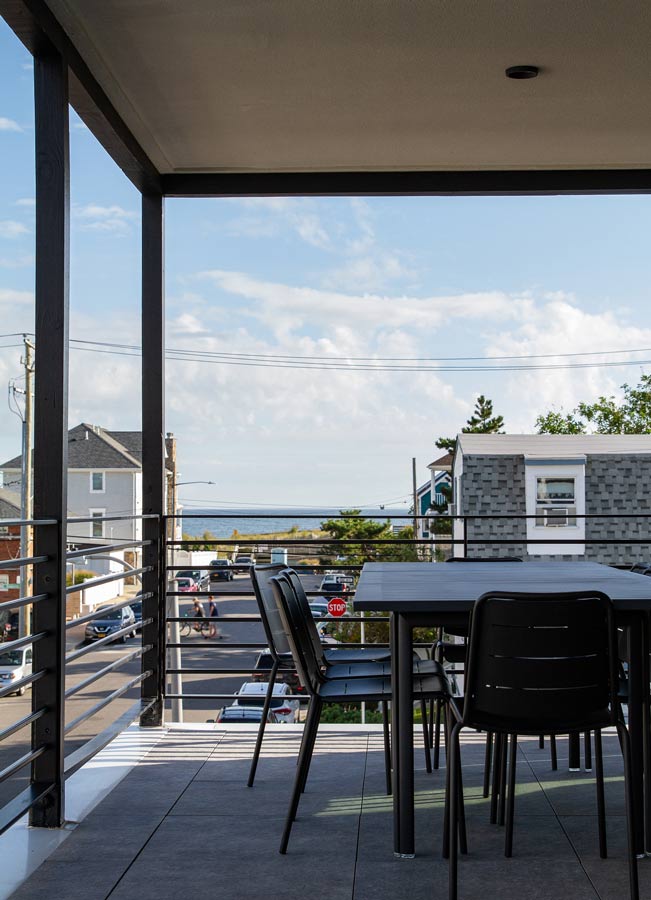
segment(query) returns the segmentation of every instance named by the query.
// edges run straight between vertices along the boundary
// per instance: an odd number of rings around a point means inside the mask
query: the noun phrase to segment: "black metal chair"
[[[344,647],[325,650],[312,617],[308,599],[298,574],[292,569],[287,569],[284,574],[291,583],[298,602],[304,616],[319,666],[325,669],[329,678],[374,677],[391,675],[391,652],[382,648],[352,648],[348,650]],[[427,715],[427,703],[422,699],[420,704],[426,769],[427,773],[432,773],[430,732]],[[424,675],[443,674],[443,666],[438,662],[430,659],[422,660],[414,653],[413,671],[414,675]],[[381,705],[388,745],[388,701],[383,701]],[[391,793],[390,765],[387,771],[387,794]]]
[[[351,678],[330,678],[320,665],[315,646],[309,634],[309,622],[304,613],[288,578],[282,574],[270,580],[300,678],[310,696],[310,703],[288,812],[280,846],[280,853],[286,853],[293,822],[296,816],[301,794],[305,786],[316,739],[322,709],[325,703],[382,702],[391,698],[391,679],[386,676]],[[427,700],[431,697],[447,702],[449,695],[449,686],[444,675],[413,675],[413,698]],[[465,846],[465,831],[461,823],[461,845]],[[454,789],[459,790],[461,773],[459,771]]]
[[[630,740],[618,699],[617,640],[611,599],[601,592],[580,592],[549,594],[490,592],[477,599],[471,618],[463,712],[459,712],[453,701],[448,705],[457,720],[451,730],[448,769],[450,773],[450,795],[445,829],[449,851],[449,900],[457,899],[457,820],[462,807],[456,782],[460,756],[460,731],[464,726],[491,732],[510,744],[508,763],[505,856],[512,856],[517,742],[517,735],[564,734],[582,731],[595,733],[595,750],[600,856],[607,857],[601,728],[616,726],[624,760],[630,890],[631,900],[638,900],[637,864],[634,843]]]

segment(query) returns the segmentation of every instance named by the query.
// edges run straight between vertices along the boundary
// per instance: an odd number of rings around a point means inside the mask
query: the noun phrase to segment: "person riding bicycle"
[[[208,638],[218,638],[222,636],[218,632],[215,619],[218,617],[218,610],[215,598],[211,598],[209,605],[208,615],[211,619],[209,629]]]
[[[195,598],[193,602],[193,617],[197,619],[203,619],[205,616],[205,612],[203,607],[200,601]],[[195,630],[200,631],[202,623],[198,621],[195,625]]]

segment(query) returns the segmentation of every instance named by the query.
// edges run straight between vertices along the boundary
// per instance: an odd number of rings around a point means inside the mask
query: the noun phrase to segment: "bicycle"
[[[193,630],[205,637],[207,636],[210,628],[210,623],[206,621],[199,621],[194,619],[196,618],[187,616],[185,621],[179,624],[179,631],[181,636],[189,636]]]

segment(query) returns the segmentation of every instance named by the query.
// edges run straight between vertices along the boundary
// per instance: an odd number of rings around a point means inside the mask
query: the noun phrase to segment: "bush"
[[[97,573],[87,570],[80,570],[75,570],[74,577],[74,584],[77,585],[82,583],[89,579],[98,577]],[[67,586],[72,586],[73,582],[72,577],[72,573],[67,573],[66,578],[66,582]]]
[[[333,704],[328,704],[323,708],[321,718],[321,723],[354,724],[361,724],[361,708],[360,704],[351,704],[347,705]],[[381,713],[377,710],[372,708],[367,704],[366,713],[366,724],[380,724],[382,721]]]

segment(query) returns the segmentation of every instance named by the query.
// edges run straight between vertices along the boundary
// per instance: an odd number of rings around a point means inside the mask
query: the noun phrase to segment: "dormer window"
[[[557,477],[540,477],[536,478],[536,527],[559,527],[576,525],[576,480],[573,476]]]
[[[585,551],[585,519],[581,517],[585,512],[585,457],[551,459],[525,457],[526,503],[527,523],[528,555],[583,555]],[[536,537],[549,543],[534,543]]]
[[[105,493],[105,473],[102,471],[95,471],[90,473],[90,489],[91,493]]]

